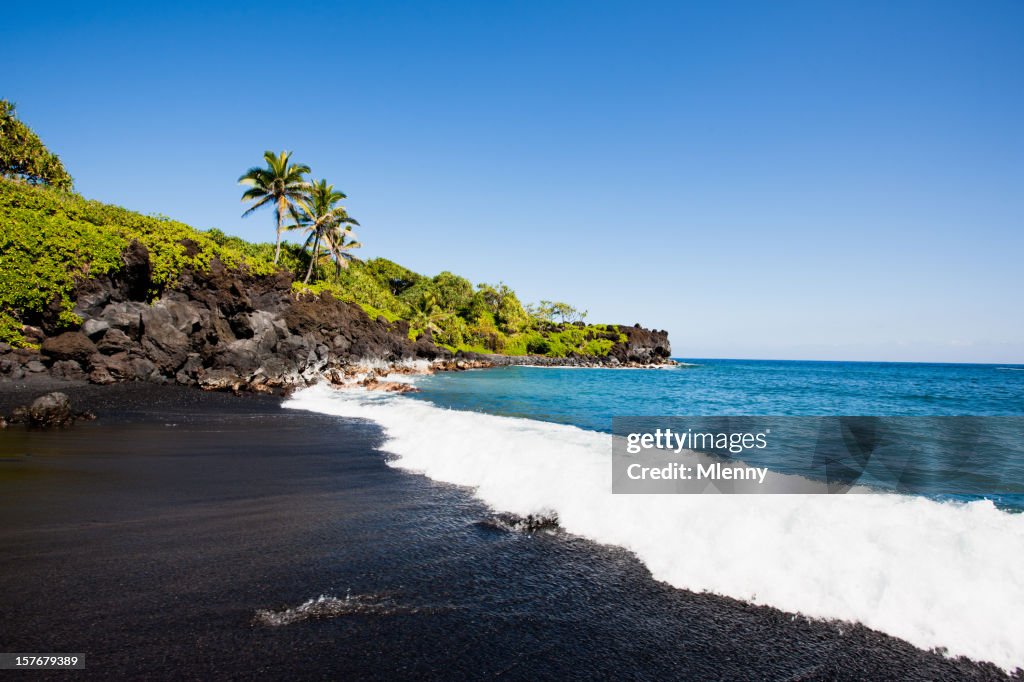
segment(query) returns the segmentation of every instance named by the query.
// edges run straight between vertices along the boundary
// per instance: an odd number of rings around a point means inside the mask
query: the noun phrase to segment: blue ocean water
[[[586,429],[611,432],[611,417],[626,415],[836,415],[855,416],[1024,415],[1024,365],[940,364],[694,359],[675,369],[628,370],[516,367],[435,374],[416,383],[423,391],[416,396],[446,407],[570,424]]]
[[[759,415],[893,416],[1024,416],[1024,365],[1006,365],[724,360],[696,360],[676,368],[641,370],[511,367],[431,375],[416,382],[423,392],[414,395],[439,406],[574,425],[589,430],[611,432],[614,416],[734,416]],[[917,483],[915,490],[937,498],[973,499],[989,497],[1005,508],[1024,509],[1024,462],[1017,449],[1008,459],[1000,460],[997,472],[990,465],[970,476],[943,474],[956,468],[963,472],[963,462],[945,461],[918,462],[917,479],[935,479],[934,485]],[[805,461],[797,457],[791,461],[757,462],[780,472],[816,477]],[[1020,441],[1020,434],[1005,432],[1000,435],[1007,442]],[[960,450],[948,453],[950,461],[962,457]],[[993,477],[1001,483],[993,487]]]

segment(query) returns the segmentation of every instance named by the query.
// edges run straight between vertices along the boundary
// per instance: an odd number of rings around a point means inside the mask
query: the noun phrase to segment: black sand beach
[[[654,582],[642,565],[625,551],[599,546],[558,531],[529,534],[503,528],[468,492],[389,468],[377,450],[382,434],[373,424],[281,409],[279,398],[218,394],[138,383],[105,387],[60,384],[77,407],[94,409],[99,419],[54,432],[10,427],[0,437],[0,652],[84,652],[87,670],[33,675],[102,679],[398,679],[402,678],[815,680],[822,679],[1005,679],[995,667],[945,658],[862,627],[822,623],[720,597],[685,592]],[[24,382],[0,384],[0,412],[53,388]],[[318,618],[293,609],[323,595],[336,599],[320,603]]]

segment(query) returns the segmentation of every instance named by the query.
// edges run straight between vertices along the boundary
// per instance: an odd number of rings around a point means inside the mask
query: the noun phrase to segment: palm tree
[[[336,274],[340,275],[341,268],[349,268],[349,261],[358,261],[359,259],[349,251],[361,247],[361,243],[355,240],[355,235],[348,224],[343,227],[339,224],[324,234],[324,240],[329,253],[335,261],[336,267]],[[358,224],[353,219],[352,224]]]
[[[311,258],[304,282],[308,283],[315,267],[321,259],[321,247],[326,247],[328,257],[336,257],[340,266],[347,267],[347,258],[353,257],[345,251],[358,247],[359,243],[347,239],[354,236],[350,229],[350,225],[358,225],[357,221],[350,217],[343,206],[337,204],[347,196],[323,180],[319,180],[311,184],[307,195],[295,202],[292,207],[292,214],[296,222],[286,229],[305,229],[309,234],[303,247],[311,250]]]
[[[350,226],[360,224],[348,217],[346,221],[340,222],[327,231],[324,236],[324,242],[334,260],[337,274],[341,274],[341,268],[348,268],[349,261],[360,260],[349,251],[360,248],[362,244],[355,241],[355,233]]]
[[[443,331],[439,324],[452,317],[454,313],[444,311],[438,303],[435,295],[429,291],[423,291],[419,297],[412,304],[412,314],[409,322],[411,327],[420,329],[431,335]]]
[[[275,210],[277,229],[274,263],[278,264],[281,248],[281,236],[285,214],[293,204],[303,198],[310,187],[304,176],[311,171],[307,165],[290,163],[291,152],[282,151],[278,156],[271,151],[266,151],[263,156],[267,164],[266,168],[254,167],[238,179],[239,184],[251,187],[243,193],[242,200],[255,202],[243,214],[243,218],[264,205],[273,205]]]

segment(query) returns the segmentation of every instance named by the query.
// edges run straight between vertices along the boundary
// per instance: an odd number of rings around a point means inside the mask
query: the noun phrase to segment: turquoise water
[[[821,415],[924,416],[943,415],[1024,415],[1024,365],[873,363],[793,361],[693,360],[689,366],[672,369],[626,370],[514,367],[433,375],[416,383],[423,391],[416,396],[446,407],[570,424],[591,430],[610,431],[612,415]]]
[[[1024,514],[1016,501],[991,496],[1009,481],[1024,482],[1021,468],[976,466],[977,445],[995,434],[989,426],[972,431],[971,422],[1018,423],[1012,443],[1024,443],[1024,371],[978,366],[698,361],[694,368],[650,371],[507,368],[413,377],[423,393],[400,394],[336,389],[324,383],[295,393],[284,406],[374,423],[380,428],[380,454],[393,468],[442,483],[440,511],[463,504],[450,486],[459,486],[486,504],[506,526],[518,526],[516,517],[555,520],[565,533],[510,534],[532,543],[543,537],[571,537],[624,548],[644,563],[658,582],[697,593],[708,592],[815,618],[853,621],[902,638],[926,650],[941,646],[953,656],[971,656],[1010,668],[1024,661],[1024,623],[1019,614],[1024,598],[1024,573],[1013,568],[1024,563]],[[615,442],[607,433],[612,416],[714,414],[740,415],[720,420],[741,425],[757,421],[842,424],[852,436],[851,459],[828,446],[835,438],[813,441],[801,433],[790,450],[790,432],[772,428],[770,442],[777,445],[762,451],[776,480],[798,476],[814,455],[825,454],[825,481],[832,486],[831,464],[852,469],[866,452],[857,487],[891,483],[888,495],[752,494],[614,494]],[[922,421],[943,423],[930,435],[958,445],[952,459],[915,449],[916,441],[886,429],[890,424],[914,426]],[[826,415],[743,417],[744,413]],[[977,475],[962,470],[966,459]],[[994,414],[1010,416],[926,416]],[[736,456],[747,462],[750,450]]]
[[[613,416],[732,416],[755,415],[896,416],[1024,416],[1024,365],[984,365],[722,360],[691,360],[689,365],[670,369],[631,370],[513,367],[432,375],[417,382],[422,391],[414,396],[443,407],[568,424],[590,430],[611,432]],[[1019,422],[1012,422],[1009,433],[1005,422],[990,429],[1000,440],[984,454],[972,447],[951,447],[945,454],[916,459],[914,492],[937,498],[966,500],[988,498],[1005,508],[1024,510],[1024,456],[1020,455]],[[796,453],[793,457],[776,461],[748,461],[780,472],[819,478],[806,453]],[[966,467],[962,461],[964,450],[974,450]]]

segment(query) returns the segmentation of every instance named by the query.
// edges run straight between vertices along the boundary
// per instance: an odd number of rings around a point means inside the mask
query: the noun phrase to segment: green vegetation
[[[310,248],[309,264],[303,282],[308,283],[315,269],[318,269],[324,260],[334,260],[337,268],[346,268],[353,257],[348,251],[361,246],[355,239],[350,227],[359,223],[347,215],[345,208],[337,204],[347,196],[323,180],[311,183],[308,195],[299,199],[293,207],[294,224],[286,229],[300,229],[309,233],[303,248]]]
[[[156,288],[151,295],[158,296],[162,288],[173,285],[184,267],[206,268],[215,257],[229,267],[245,267],[256,274],[266,274],[283,267],[300,276],[310,273],[310,256],[300,245],[282,244],[278,266],[273,266],[276,244],[253,244],[215,229],[201,231],[170,218],[146,216],[115,206],[92,201],[49,187],[0,179],[0,210],[4,227],[0,240],[0,340],[23,346],[22,324],[35,324],[52,303],[59,306],[58,323],[69,328],[81,323],[72,310],[71,296],[77,279],[110,272],[122,266],[122,251],[135,239],[150,250]],[[429,278],[382,257],[365,262],[354,261],[346,268],[319,268],[309,283],[295,283],[296,295],[318,296],[328,291],[336,298],[358,304],[373,318],[384,317],[389,322],[408,321],[414,340],[428,333],[435,343],[450,349],[513,354],[539,354],[562,357],[570,353],[602,355],[625,336],[615,328],[574,322],[554,322],[551,314],[531,313],[505,284],[475,286],[457,274],[446,271]]]
[[[529,308],[530,314],[541,319],[551,322],[557,321],[574,323],[583,321],[588,315],[588,311],[581,311],[565,303],[542,300],[540,303]]]
[[[166,218],[145,216],[119,207],[88,200],[74,194],[43,186],[33,186],[10,180],[0,180],[0,214],[3,226],[0,245],[0,340],[19,345],[23,343],[21,324],[35,322],[52,304],[59,307],[58,320],[67,327],[81,322],[73,313],[69,295],[77,278],[106,274],[123,266],[122,251],[135,238],[149,249],[155,286],[160,287],[173,283],[186,266],[201,269],[208,267],[212,259],[218,258],[230,267],[246,266],[256,274],[271,274],[275,269],[269,259],[254,256],[255,249],[236,248],[229,239],[219,244],[214,236]]]
[[[295,203],[306,198],[309,185],[304,176],[311,171],[307,165],[290,163],[291,153],[283,151],[277,156],[271,151],[266,151],[263,156],[267,164],[266,168],[252,167],[238,180],[239,184],[245,185],[250,188],[243,193],[242,201],[252,201],[251,206],[243,213],[243,217],[249,215],[263,206],[271,206],[275,209],[276,227],[276,242],[273,263],[278,264],[281,250],[281,237],[284,226],[285,214],[294,209]]]
[[[283,151],[277,154],[267,150],[263,155],[267,167],[252,167],[240,178],[238,183],[250,187],[242,194],[242,201],[250,201],[252,205],[241,215],[246,216],[264,206],[274,206],[276,222],[276,240],[273,263],[279,264],[282,251],[282,232],[286,230],[300,230],[308,233],[301,250],[310,250],[303,283],[308,284],[315,272],[319,272],[326,263],[333,262],[337,271],[347,268],[350,262],[357,260],[351,251],[361,247],[350,227],[358,224],[339,203],[348,197],[325,180],[309,182],[306,177],[311,168],[304,164],[291,164],[291,152]],[[286,227],[284,222],[286,212],[294,222]]]
[[[271,243],[254,244],[215,229],[200,231],[164,217],[145,216],[122,208],[89,200],[69,192],[0,179],[0,213],[4,227],[0,239],[0,340],[23,346],[22,325],[35,323],[52,304],[59,306],[58,321],[69,328],[79,323],[69,299],[77,278],[106,274],[123,266],[122,251],[133,239],[148,247],[153,267],[154,295],[174,283],[185,267],[206,269],[215,257],[230,267],[243,267],[256,274],[269,274],[282,267],[301,277],[311,273],[310,255],[302,246],[282,243],[277,267],[272,264],[278,246]],[[616,327],[555,320],[552,315],[531,313],[505,284],[473,286],[467,279],[446,271],[428,278],[389,260],[378,258],[365,262],[353,261],[348,268],[315,268],[309,283],[295,282],[296,295],[318,296],[328,291],[336,298],[358,304],[373,318],[383,317],[390,322],[404,320],[410,323],[410,337],[416,339],[428,332],[436,344],[455,350],[512,354],[539,354],[562,358],[570,353],[602,355],[625,337]]]
[[[349,252],[360,246],[350,228],[357,224],[339,203],[347,197],[325,181],[307,182],[308,166],[292,163],[290,153],[265,153],[266,168],[253,167],[239,181],[249,187],[242,200],[253,202],[243,216],[265,206],[274,208],[277,230],[275,243],[254,244],[214,229],[203,232],[165,217],[144,215],[86,199],[70,191],[71,180],[60,163],[28,128],[13,117],[13,106],[0,99],[0,217],[3,225],[0,249],[0,341],[26,346],[21,326],[56,317],[57,326],[71,328],[81,322],[73,311],[72,296],[77,280],[113,272],[123,267],[123,250],[135,239],[146,247],[150,255],[154,297],[175,283],[185,268],[204,270],[217,258],[229,268],[244,268],[253,274],[271,274],[282,268],[303,280],[292,285],[295,296],[330,296],[359,305],[371,318],[408,322],[410,339],[428,338],[447,349],[506,354],[603,355],[627,337],[614,326],[583,324],[586,313],[561,302],[542,301],[535,307],[524,307],[514,291],[504,285],[474,284],[448,271],[429,278],[382,257],[362,262]],[[304,245],[282,243],[281,234],[287,228],[306,232]]]
[[[578,318],[573,321],[553,321],[549,315],[541,316],[524,307],[511,289],[503,284],[474,286],[466,279],[446,271],[431,278],[414,272],[387,259],[379,258],[363,262],[355,262],[348,268],[312,285],[295,284],[296,292],[317,295],[327,291],[337,298],[358,304],[372,317],[383,317],[389,321],[404,320],[410,324],[410,338],[417,339],[427,333],[434,343],[454,351],[460,350],[513,355],[535,354],[561,358],[571,354],[603,356],[607,354],[615,343],[626,341],[626,336],[614,325],[583,325],[582,315],[564,303],[543,302]]]
[[[65,169],[59,158],[48,150],[33,131],[15,116],[15,104],[0,98],[0,176],[26,182],[30,184],[43,184],[66,190],[72,189],[72,179]]]
[[[583,325],[587,314],[563,302],[542,301],[536,306],[524,307],[513,291],[503,284],[474,286],[470,281],[446,271],[430,279],[388,260],[379,258],[363,263],[349,252],[360,246],[350,228],[358,224],[339,203],[348,197],[323,180],[310,183],[305,179],[310,167],[290,162],[290,152],[265,152],[266,168],[253,167],[239,181],[251,188],[243,194],[243,200],[254,202],[243,216],[265,205],[274,205],[277,221],[277,242],[273,263],[279,263],[282,229],[300,229],[308,234],[302,247],[288,254],[280,264],[301,275],[296,265],[304,259],[306,267],[302,283],[293,286],[297,295],[321,295],[327,291],[334,297],[360,305],[372,317],[408,321],[412,340],[426,335],[435,343],[453,350],[511,354],[541,354],[562,358],[568,354],[606,355],[615,343],[626,339],[624,334],[602,325]],[[237,242],[236,249],[250,257],[265,256],[260,247]],[[217,231],[217,242],[225,246],[232,239]],[[295,222],[283,228],[282,218],[287,211]],[[335,268],[321,267],[332,260]]]

